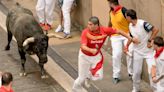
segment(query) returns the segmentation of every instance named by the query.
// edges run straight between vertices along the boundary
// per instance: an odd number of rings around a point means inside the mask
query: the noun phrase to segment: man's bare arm
[[[87,35],[87,38],[94,40],[102,39],[106,37],[107,35],[95,36],[94,36],[89,33],[87,33],[86,37]]]

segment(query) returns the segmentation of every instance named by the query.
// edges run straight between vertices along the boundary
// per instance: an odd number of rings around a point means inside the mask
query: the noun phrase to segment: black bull
[[[48,41],[49,37],[46,35],[44,33],[42,29],[39,25],[39,24],[35,19],[31,11],[27,9],[20,7],[22,6],[16,6],[18,7],[10,11],[9,12],[7,16],[6,24],[8,36],[8,43],[5,48],[5,50],[9,50],[10,48],[10,43],[13,35],[15,37],[17,42],[19,54],[20,54],[22,67],[21,69],[21,73],[20,74],[24,76],[26,75],[25,68],[26,57],[25,56],[26,53],[33,53],[37,55],[39,59],[39,63],[41,70],[41,77],[43,77],[44,79],[45,75],[44,65],[47,61],[47,55]]]

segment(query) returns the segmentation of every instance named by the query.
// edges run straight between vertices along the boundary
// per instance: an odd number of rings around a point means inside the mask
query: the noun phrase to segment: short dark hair
[[[110,4],[111,3],[115,5],[119,5],[119,4],[118,0],[108,0]]]
[[[11,73],[9,72],[6,72],[2,73],[2,85],[9,85],[11,81],[12,82],[13,81],[13,77]]]
[[[127,10],[125,14],[127,15],[125,16],[128,16],[132,19],[137,19],[137,15],[135,10],[131,9],[130,9],[128,10]]]
[[[162,37],[158,36],[154,38],[154,44],[160,47],[164,46],[164,39]]]
[[[97,23],[98,27],[100,25],[99,18],[95,16],[93,16],[89,18],[89,21],[93,23],[95,26]]]

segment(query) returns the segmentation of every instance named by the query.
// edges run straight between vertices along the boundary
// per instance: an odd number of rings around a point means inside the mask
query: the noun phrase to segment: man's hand
[[[126,45],[123,49],[124,54],[125,53],[128,52],[128,47]]]
[[[152,40],[150,41],[148,41],[147,46],[149,48],[151,48],[153,46],[153,42],[155,41]]]
[[[148,49],[149,48],[153,47],[152,46],[152,45],[149,41],[147,44]]]
[[[102,39],[103,38],[107,37],[106,33],[105,35],[102,35]]]
[[[132,57],[132,54],[129,52],[128,47],[129,46],[125,46],[123,50],[124,53],[129,56]]]
[[[81,48],[82,49],[89,52],[93,54],[96,54],[98,52],[98,48],[97,47],[95,48],[89,48],[88,46],[84,45],[82,45]]]
[[[135,44],[139,44],[140,42],[138,38],[133,37],[132,42]]]
[[[154,78],[153,76],[152,80],[155,84],[156,83],[158,82],[155,76]]]
[[[90,49],[90,51],[92,54],[96,54],[98,50],[96,49]]]

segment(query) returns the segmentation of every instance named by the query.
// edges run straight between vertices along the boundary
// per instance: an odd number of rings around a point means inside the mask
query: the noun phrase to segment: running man
[[[103,78],[103,56],[100,50],[107,36],[110,36],[115,33],[120,34],[124,36],[130,40],[128,41],[132,40],[132,38],[124,32],[115,30],[110,27],[106,27],[100,26],[99,19],[96,17],[94,16],[90,18],[88,22],[88,27],[82,31],[81,40],[81,46],[79,51],[78,62],[78,77],[75,81],[73,87],[73,92],[81,92],[82,90],[82,84],[88,81],[89,80],[99,80]]]

